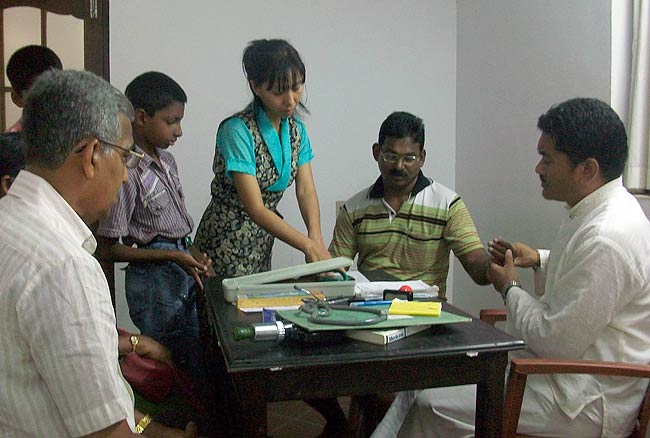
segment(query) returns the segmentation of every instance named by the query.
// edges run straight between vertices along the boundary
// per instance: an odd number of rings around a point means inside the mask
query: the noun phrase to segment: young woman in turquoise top
[[[285,40],[257,40],[250,43],[244,51],[242,65],[255,99],[244,109],[223,121],[217,130],[217,147],[213,164],[214,178],[211,185],[212,199],[205,212],[197,229],[196,245],[212,259],[217,276],[225,278],[260,272],[271,269],[271,255],[274,238],[278,238],[304,253],[307,263],[331,258],[321,235],[319,206],[310,163],[314,155],[303,123],[295,114],[298,109],[304,110],[301,100],[305,79],[305,67],[297,51]],[[295,179],[296,185],[296,197],[307,231],[306,235],[290,226],[277,211],[277,206],[285,190]]]
[[[319,206],[310,164],[313,154],[308,136],[301,120],[295,114],[297,110],[307,111],[301,102],[305,78],[305,67],[297,51],[285,40],[257,40],[250,42],[243,54],[243,68],[254,96],[253,100],[245,109],[221,122],[217,132],[217,146],[213,164],[214,178],[211,185],[212,200],[205,211],[197,229],[195,245],[213,260],[213,267],[218,277],[228,278],[271,270],[272,242],[276,237],[303,252],[307,263],[331,258],[321,235]],[[300,211],[307,229],[306,235],[286,223],[276,208],[285,190],[296,180],[296,195]],[[306,401],[326,418],[327,424],[323,436],[334,436],[345,427],[345,416],[335,398]]]

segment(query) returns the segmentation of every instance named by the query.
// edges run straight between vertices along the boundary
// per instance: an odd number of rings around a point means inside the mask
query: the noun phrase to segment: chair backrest
[[[479,316],[480,320],[492,325],[495,325],[496,322],[505,321],[507,314],[505,308],[498,308],[494,309],[484,309],[480,310],[480,314]]]

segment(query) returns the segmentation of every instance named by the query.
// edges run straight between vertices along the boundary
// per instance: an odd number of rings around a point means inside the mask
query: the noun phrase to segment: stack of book
[[[359,329],[355,330],[347,330],[344,335],[349,338],[374,344],[385,345],[396,341],[425,330],[431,326],[429,325],[416,325],[412,326],[408,326],[390,329],[378,330]]]

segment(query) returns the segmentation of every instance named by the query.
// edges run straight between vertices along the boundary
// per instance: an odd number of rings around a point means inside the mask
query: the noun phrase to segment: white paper
[[[420,280],[402,281],[383,281],[369,282],[366,278],[366,282],[356,283],[355,286],[355,296],[366,299],[383,299],[383,291],[386,289],[390,289],[397,290],[401,287],[407,285],[411,287],[415,298],[434,298],[438,296],[439,287],[435,285],[431,286]]]

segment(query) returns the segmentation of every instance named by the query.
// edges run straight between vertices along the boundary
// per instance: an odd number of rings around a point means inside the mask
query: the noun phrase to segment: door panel
[[[47,12],[47,29],[46,34],[47,46],[53,50],[61,59],[65,69],[72,69],[76,70],[85,69],[84,56],[84,20],[82,20],[70,15],[64,15]]]
[[[13,52],[19,48],[32,44],[38,44],[50,47],[57,53],[66,69],[84,69],[95,73],[109,80],[108,15],[108,0],[2,0],[0,7],[0,64],[2,68],[0,75],[3,97],[0,101],[0,130],[4,130],[18,118],[21,109],[15,107],[8,97],[12,91],[6,77],[6,63]]]

